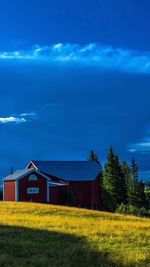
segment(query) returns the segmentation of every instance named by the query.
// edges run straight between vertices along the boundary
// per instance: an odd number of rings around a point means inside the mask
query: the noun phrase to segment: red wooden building
[[[99,204],[100,194],[100,168],[99,164],[95,161],[30,161],[26,168],[22,170],[17,171],[11,174],[3,179],[3,183],[4,201],[25,201],[42,202],[46,202],[54,204],[69,204],[69,197],[71,197],[74,205],[84,207],[95,207]]]

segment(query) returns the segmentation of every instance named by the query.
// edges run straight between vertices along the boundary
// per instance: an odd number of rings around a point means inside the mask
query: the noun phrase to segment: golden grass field
[[[22,267],[26,266],[31,267],[45,267],[49,266],[54,267],[96,267],[100,266],[104,267],[119,266],[139,266],[143,267],[150,266],[150,219],[122,215],[90,210],[49,205],[28,203],[16,203],[0,202],[0,266],[5,267],[13,266],[14,267]]]

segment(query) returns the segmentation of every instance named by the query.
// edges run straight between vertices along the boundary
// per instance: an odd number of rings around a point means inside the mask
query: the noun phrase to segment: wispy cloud
[[[9,117],[0,117],[0,123],[2,124],[13,123],[17,123],[19,124],[27,121],[25,120],[27,119],[18,117],[11,116]]]
[[[111,69],[118,69],[126,71],[135,72],[139,72],[150,73],[150,52],[145,52],[137,51],[121,48],[114,48],[111,46],[104,46],[95,43],[91,43],[86,45],[74,44],[67,43],[67,44],[58,43],[53,45],[46,46],[42,46],[36,45],[31,50],[25,51],[24,50],[8,52],[9,51],[0,52],[0,59],[14,59],[39,60],[45,60],[49,62],[68,63],[78,63],[86,65],[94,65],[102,68]]]
[[[31,118],[35,117],[36,115],[36,113],[31,112],[29,113],[22,113],[18,115],[14,116],[16,115],[12,115],[8,117],[0,117],[0,124],[8,124],[13,123],[18,124],[27,122],[31,120]]]
[[[38,106],[43,109],[51,108],[55,108],[64,107],[64,104],[60,103],[45,103],[45,104]]]
[[[36,117],[36,113],[34,112],[28,112],[26,113],[22,113],[18,116],[23,117]]]
[[[129,147],[128,151],[132,153],[137,152],[143,152],[141,153],[146,152],[150,152],[150,142],[148,141],[143,141],[145,142],[133,143],[135,144],[130,144]]]

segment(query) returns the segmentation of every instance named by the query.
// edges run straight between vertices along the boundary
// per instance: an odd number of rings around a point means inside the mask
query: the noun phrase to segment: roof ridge
[[[59,178],[65,180],[91,180],[95,179],[100,172],[100,166],[97,161],[83,160],[68,160],[70,161],[64,160],[55,160],[57,161],[51,160],[46,160],[48,161],[42,160],[32,160],[31,163],[33,163],[36,168],[40,171],[49,175],[51,175]]]
[[[31,162],[39,161],[44,162],[93,162],[93,161],[97,163],[96,161],[92,160],[31,160]]]

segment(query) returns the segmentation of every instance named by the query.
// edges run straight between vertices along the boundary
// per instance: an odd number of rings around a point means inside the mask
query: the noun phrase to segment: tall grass
[[[48,205],[28,203],[7,203],[0,203],[0,266],[49,266],[53,267],[57,266],[72,267],[96,267],[101,266],[105,267],[116,266],[137,266],[146,267],[150,266],[150,219],[136,217],[82,209]]]

